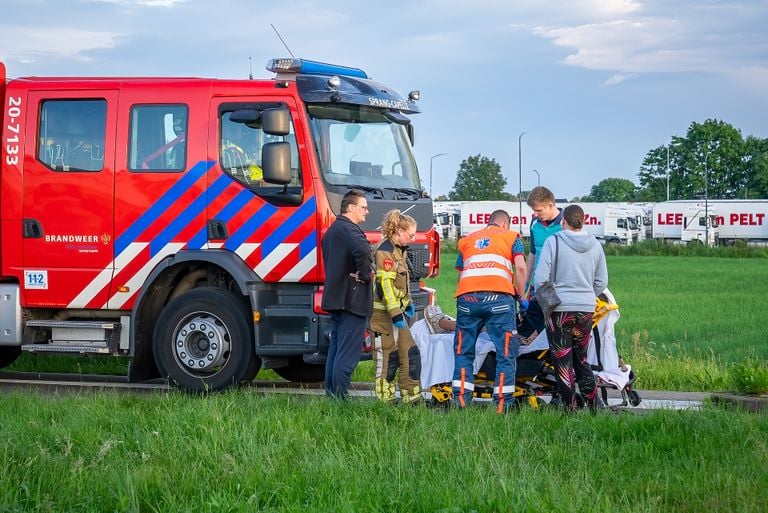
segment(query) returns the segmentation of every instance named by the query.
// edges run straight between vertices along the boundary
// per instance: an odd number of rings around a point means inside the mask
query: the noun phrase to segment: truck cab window
[[[104,161],[104,148],[106,124],[106,101],[102,99],[90,99],[86,100],[51,100],[43,102],[40,109],[37,158],[53,171],[68,172],[76,171],[85,172],[97,172],[102,170]]]
[[[412,191],[415,195],[422,189],[405,126],[390,121],[382,110],[356,106],[308,105],[318,161],[325,180],[329,185],[359,186],[392,191],[389,195]]]
[[[131,108],[130,117],[129,158],[128,166],[131,171],[183,171],[186,166],[186,138],[188,119],[188,107],[184,105],[136,105]]]
[[[220,163],[222,170],[243,185],[260,193],[267,193],[271,190],[283,190],[284,186],[267,183],[264,179],[261,166],[262,162],[262,149],[267,143],[276,142],[288,142],[290,146],[292,179],[287,188],[296,193],[300,193],[302,184],[299,155],[293,124],[291,124],[290,133],[285,136],[278,136],[267,134],[262,130],[259,120],[245,123],[231,119],[233,112],[250,109],[256,113],[266,106],[234,104],[222,106],[220,117]]]

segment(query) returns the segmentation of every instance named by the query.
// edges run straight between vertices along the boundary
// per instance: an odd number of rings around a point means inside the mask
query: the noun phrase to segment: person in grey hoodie
[[[576,204],[564,208],[562,223],[563,231],[546,239],[534,275],[534,288],[539,289],[550,277],[550,271],[557,251],[555,290],[561,302],[546,320],[546,328],[552,362],[555,369],[558,391],[565,408],[573,409],[577,406],[575,384],[578,383],[580,392],[591,409],[597,408],[599,402],[595,378],[587,361],[587,352],[591,334],[592,322],[597,296],[606,289],[608,281],[606,261],[602,246],[594,236],[581,230],[584,223],[584,210]]]

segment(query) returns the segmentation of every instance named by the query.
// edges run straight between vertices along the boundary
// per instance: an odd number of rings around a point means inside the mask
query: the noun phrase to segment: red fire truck
[[[353,187],[366,191],[370,213],[364,229],[375,243],[383,213],[396,207],[416,218],[420,230],[410,250],[413,277],[418,281],[439,271],[439,238],[432,228],[432,201],[422,190],[412,149],[413,131],[408,115],[419,112],[416,90],[406,97],[370,79],[362,70],[297,59],[274,59],[267,65],[276,77],[262,80],[226,80],[195,78],[6,78],[5,67],[0,63],[0,86],[2,135],[0,189],[0,366],[10,365],[22,351],[118,355],[130,358],[129,380],[138,381],[159,376],[186,390],[219,390],[254,377],[260,367],[271,368],[290,381],[322,381],[330,318],[318,307],[324,279],[320,240],[338,213],[342,196]],[[430,301],[429,291],[414,283],[414,299],[420,309]]]

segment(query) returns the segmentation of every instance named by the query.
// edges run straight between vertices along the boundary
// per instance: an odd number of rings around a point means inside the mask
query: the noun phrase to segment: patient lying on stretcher
[[[411,333],[421,353],[421,384],[423,390],[428,390],[433,385],[439,383],[450,383],[453,378],[454,362],[454,353],[453,348],[456,324],[455,319],[443,313],[438,306],[429,305],[425,310],[425,318],[414,323],[411,327]],[[474,374],[479,373],[488,354],[495,351],[494,344],[484,330],[478,337],[475,348]],[[527,343],[520,345],[520,355],[549,349],[545,332],[541,334],[527,333],[523,332],[521,335]]]
[[[425,318],[411,325],[411,333],[421,352],[421,385],[423,390],[428,390],[434,384],[451,382],[453,376],[454,362],[453,348],[456,323],[454,318],[443,313],[439,306],[431,305],[425,308],[424,314]],[[588,359],[595,370],[596,377],[606,383],[611,383],[619,389],[623,388],[629,381],[631,367],[620,360],[616,346],[614,326],[620,315],[614,297],[607,289],[596,304],[595,328],[589,350]],[[519,335],[523,338],[519,353],[521,355],[549,349],[546,332],[540,333],[523,318],[518,324]],[[495,350],[494,345],[487,333],[482,332],[477,339],[474,367],[475,375],[479,372],[488,354]]]

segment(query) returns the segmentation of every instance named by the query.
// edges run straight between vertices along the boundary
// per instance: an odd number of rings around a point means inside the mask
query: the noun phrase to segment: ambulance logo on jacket
[[[482,250],[486,248],[490,245],[490,239],[488,238],[479,238],[479,239],[475,241],[475,248],[478,249]]]

